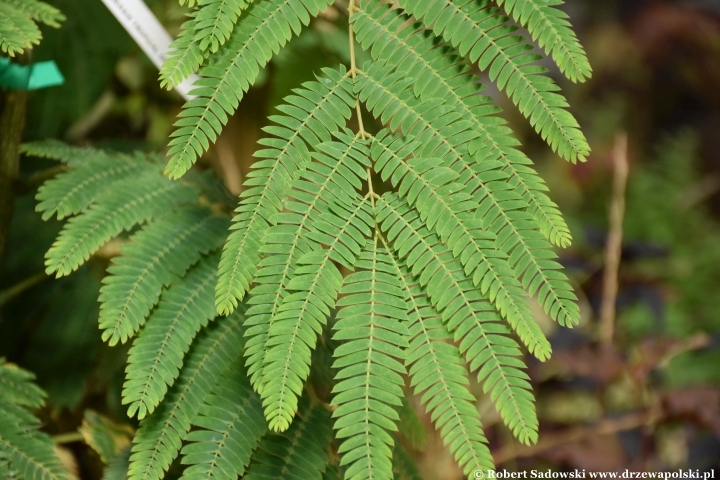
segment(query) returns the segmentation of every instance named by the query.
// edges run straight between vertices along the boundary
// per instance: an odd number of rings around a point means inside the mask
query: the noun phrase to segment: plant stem
[[[0,291],[0,306],[4,305],[8,301],[32,287],[40,283],[49,277],[44,272],[40,272],[27,278],[4,290]]]
[[[614,168],[613,189],[610,211],[609,226],[605,259],[605,267],[599,329],[599,337],[601,345],[608,347],[612,345],[616,312],[616,303],[618,288],[618,272],[621,260],[623,229],[623,220],[625,208],[625,195],[628,172],[628,145],[627,134],[622,133],[617,136],[613,153]]]
[[[12,217],[14,205],[14,186],[19,174],[19,146],[22,140],[22,135],[25,125],[27,92],[20,90],[11,90],[0,93],[0,259],[3,252]]]
[[[651,411],[630,414],[621,418],[604,420],[592,426],[572,428],[558,433],[544,434],[541,441],[535,445],[519,447],[514,446],[502,448],[493,452],[494,461],[497,466],[517,458],[531,457],[540,453],[561,445],[578,442],[586,437],[605,436],[612,435],[616,433],[654,424],[657,420],[657,413]]]
[[[349,22],[348,34],[349,38],[350,58],[351,66],[350,73],[352,78],[354,79],[359,71],[357,68],[353,27],[351,22]],[[356,95],[355,102],[356,113],[358,124],[358,134],[363,138],[369,137],[364,128],[359,97]],[[374,210],[375,204],[375,194],[373,188],[371,176],[371,169],[367,167],[367,172],[368,190],[371,198],[371,202]],[[348,14],[350,18],[356,12],[355,0],[350,0],[348,7]]]

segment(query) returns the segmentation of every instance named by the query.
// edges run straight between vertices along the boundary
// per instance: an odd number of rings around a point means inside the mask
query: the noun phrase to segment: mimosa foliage
[[[102,337],[111,344],[132,341],[122,397],[130,415],[142,419],[129,459],[129,479],[161,479],[179,455],[184,478],[303,478],[392,479],[394,473],[412,478],[418,473],[396,437],[409,390],[419,398],[464,474],[494,467],[468,377],[473,372],[509,428],[523,444],[538,441],[538,422],[523,356],[526,351],[543,361],[551,355],[551,346],[534,319],[528,301],[532,295],[550,318],[567,327],[580,321],[576,298],[552,248],[570,245],[570,233],[547,189],[473,71],[479,67],[504,92],[558,155],[572,162],[585,160],[590,150],[557,85],[537,62],[544,57],[525,38],[532,37],[571,81],[584,81],[591,69],[558,1],[519,0],[414,0],[349,2],[350,64],[322,70],[317,80],[299,85],[270,119],[232,220],[201,176],[188,171],[215,139],[259,74],[278,51],[333,2],[329,0],[190,0],[188,18],[160,75],[167,88],[198,72],[201,78],[179,117],[165,168],[153,157],[78,150],[53,143],[27,144],[25,152],[64,160],[68,169],[40,188],[38,211],[68,221],[45,258],[48,274],[69,275],[113,237],[122,240],[100,294]],[[332,386],[318,395],[314,386],[329,368],[328,355],[334,355]],[[361,48],[373,59],[359,67],[354,59]]]
[[[38,0],[0,0],[0,51],[12,57],[19,53],[40,43],[42,34],[37,24],[38,22],[57,29],[66,17],[54,7]]]
[[[34,382],[34,375],[0,358],[0,478],[18,478],[30,480],[65,480],[68,474],[54,451],[54,443],[48,435],[38,430],[40,423],[31,410],[42,406],[45,402],[46,394]]]

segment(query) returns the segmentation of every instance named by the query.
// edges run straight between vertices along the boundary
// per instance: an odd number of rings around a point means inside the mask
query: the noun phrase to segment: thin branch
[[[355,41],[354,37],[353,26],[351,22],[349,22],[348,31],[350,54],[350,60],[351,64],[350,73],[352,78],[354,79],[359,71],[357,67],[355,48]],[[358,124],[358,133],[363,139],[368,137],[368,135],[364,128],[359,98],[356,94],[355,105],[356,113]],[[368,187],[371,199],[373,209],[375,205],[375,199],[371,177],[371,169],[367,168],[367,175]],[[348,14],[350,18],[356,11],[355,0],[350,0],[348,7]]]
[[[618,274],[621,258],[623,230],[623,221],[625,209],[625,195],[628,173],[628,142],[626,133],[622,133],[617,136],[613,153],[614,170],[612,199],[610,207],[609,230],[606,249],[602,299],[599,329],[599,338],[602,346],[611,346],[613,341],[616,310],[616,303],[618,288]]]
[[[497,466],[514,459],[534,456],[555,447],[580,441],[588,437],[613,435],[620,432],[654,424],[657,419],[655,414],[651,412],[640,412],[617,419],[604,420],[592,426],[572,428],[565,431],[553,434],[543,434],[540,442],[531,446],[524,446],[510,445],[493,452],[494,461]]]
[[[0,307],[28,289],[42,282],[49,277],[44,272],[40,272],[27,278],[4,290],[0,291]]]
[[[73,432],[69,432],[52,436],[54,443],[58,445],[77,442],[84,442],[84,436],[78,430]]]

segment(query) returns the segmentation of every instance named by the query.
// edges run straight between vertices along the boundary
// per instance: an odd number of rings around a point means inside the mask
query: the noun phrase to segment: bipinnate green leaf
[[[214,254],[204,258],[181,279],[174,282],[170,288],[165,291],[159,305],[152,313],[146,326],[133,344],[128,354],[128,361],[122,395],[122,404],[129,404],[127,416],[137,415],[140,420],[153,411],[163,399],[168,389],[179,375],[184,362],[184,357],[198,332],[216,315],[212,303],[212,290],[216,277],[216,267],[220,255]]]
[[[264,233],[273,225],[273,216],[283,209],[282,202],[290,186],[289,182],[295,179],[311,160],[310,151],[323,142],[332,141],[331,134],[344,126],[350,115],[352,85],[343,66],[339,70],[323,69],[324,77],[318,78],[318,82],[307,82],[284,100],[287,102],[278,109],[286,115],[271,116],[274,124],[264,129],[274,137],[261,139],[259,143],[264,147],[254,155],[261,159],[253,164],[253,169],[245,182],[240,204],[237,209],[219,268],[219,276],[216,292],[217,313],[225,315],[233,311],[237,304],[244,297],[256,273],[261,256],[259,250]],[[264,275],[258,274],[257,284]]]
[[[334,368],[338,369],[333,401],[337,408],[334,412],[336,436],[340,441],[341,465],[347,466],[344,478],[353,480],[370,479],[393,479],[391,459],[394,442],[391,433],[397,430],[398,415],[394,407],[401,405],[403,377],[407,372],[402,362],[406,355],[408,333],[407,326],[407,302],[398,277],[393,274],[391,257],[375,238],[361,254],[356,265],[357,271],[346,276],[341,292],[345,295],[338,302],[338,311],[333,339],[344,342],[335,351]]]
[[[121,250],[122,256],[115,259],[109,268],[100,291],[100,327],[103,331],[102,338],[110,344],[124,343],[138,331],[157,302],[163,288],[183,277],[185,273],[202,255],[220,247],[224,240],[228,222],[226,218],[214,215],[208,208],[190,207],[167,215],[147,225],[130,239]]]

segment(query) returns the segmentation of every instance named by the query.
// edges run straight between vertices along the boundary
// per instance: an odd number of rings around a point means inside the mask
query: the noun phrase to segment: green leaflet
[[[460,350],[451,341],[452,337],[448,332],[440,316],[431,304],[426,293],[404,266],[392,256],[394,274],[398,276],[408,305],[409,334],[408,339],[409,346],[405,362],[415,394],[420,396],[445,444],[450,450],[466,476],[475,471],[493,469],[493,462],[481,424],[474,397],[468,389],[469,382]]]
[[[140,178],[131,178],[115,183],[114,188],[97,197],[92,205],[85,211],[69,220],[65,225],[46,255],[46,273],[61,277],[69,274],[81,265],[98,249],[106,242],[123,231],[162,215],[180,204],[192,201],[197,198],[197,189],[191,186],[171,181],[159,175],[147,175]]]
[[[563,73],[574,82],[583,82],[591,76],[592,70],[583,48],[580,44],[567,19],[567,14],[555,7],[564,3],[562,0],[498,0],[498,5],[502,6],[518,23],[526,27],[534,39],[553,59]]]
[[[268,0],[253,4],[247,11],[242,24],[215,55],[213,65],[202,68],[199,73],[202,78],[195,83],[196,88],[190,93],[199,97],[187,102],[175,125],[179,128],[173,133],[168,154],[171,158],[164,172],[172,178],[179,178],[193,165],[198,157],[209,148],[209,143],[215,141],[229,115],[233,114],[245,92],[254,82],[260,70],[294,34],[299,34],[302,26],[309,23],[311,18],[333,0]]]
[[[319,78],[317,82],[306,82],[301,89],[294,90],[296,95],[285,98],[286,103],[278,109],[287,115],[270,117],[276,124],[265,129],[276,138],[261,139],[259,143],[266,147],[254,154],[262,160],[255,163],[244,184],[243,199],[236,210],[231,233],[224,248],[216,291],[216,301],[219,314],[229,314],[248,290],[260,260],[260,240],[272,223],[272,217],[282,209],[282,202],[287,192],[289,181],[295,178],[310,160],[310,151],[320,144],[331,140],[331,133],[344,126],[350,115],[352,86],[343,66],[338,70],[324,69],[325,78]]]
[[[205,60],[205,56],[199,46],[195,36],[195,29],[198,22],[195,13],[189,13],[189,19],[184,22],[178,37],[174,40],[170,46],[166,57],[160,70],[159,78],[161,87],[171,90],[175,86],[181,83],[192,74],[198,70]]]
[[[516,342],[508,336],[509,331],[500,321],[500,316],[468,279],[464,278],[462,265],[452,259],[452,255],[435,235],[429,232],[418,217],[409,212],[403,201],[392,194],[379,199],[376,206],[377,221],[399,257],[403,259],[413,275],[417,276],[419,284],[425,287],[432,304],[440,311],[444,323],[453,334],[456,341],[461,341],[460,348],[472,371],[478,370],[478,381],[484,381],[484,390],[488,392],[505,422],[519,440],[527,444],[536,442],[538,425],[528,376],[521,369],[526,366],[517,358],[521,353]]]
[[[99,300],[101,304],[99,323],[103,330],[102,338],[112,346],[119,342],[124,343],[136,333],[159,298],[162,288],[182,276],[203,254],[220,247],[224,239],[228,223],[225,218],[214,216],[208,208],[194,207],[170,214],[146,226],[131,238],[121,250],[122,256],[115,259],[112,266],[108,268],[109,275],[104,278]],[[214,283],[214,275],[210,281]],[[216,262],[212,267],[214,272]]]
[[[190,466],[185,469],[181,478],[189,480],[221,479],[242,477],[253,453],[258,443],[266,432],[267,426],[262,417],[262,406],[259,398],[252,389],[243,368],[239,368],[240,359],[235,359],[232,366],[218,380],[211,394],[206,399],[198,414],[191,423],[198,428],[189,433],[186,439],[188,443],[182,450],[181,464]]]
[[[357,271],[346,276],[341,292],[346,295],[339,300],[337,320],[333,328],[336,332],[333,339],[344,341],[336,350],[333,368],[337,368],[334,403],[338,407],[334,412],[336,436],[342,443],[339,449],[341,464],[347,466],[344,478],[354,480],[369,479],[393,479],[391,462],[394,440],[388,432],[396,431],[399,417],[394,407],[401,405],[404,366],[399,360],[405,360],[408,334],[407,325],[407,306],[399,279],[393,272],[391,258],[376,238],[360,256],[356,264]]]
[[[219,255],[215,254],[202,259],[182,280],[177,281],[164,293],[161,301],[150,317],[147,325],[134,343],[128,354],[128,364],[126,368],[126,378],[123,388],[123,404],[131,404],[128,408],[128,417],[137,414],[139,420],[153,412],[177,377],[183,364],[183,359],[198,331],[214,318],[215,312],[212,303],[212,289],[215,279],[216,267]]]
[[[326,470],[327,457],[326,452],[332,435],[332,431],[329,412],[325,408],[318,406],[312,406],[304,399],[300,403],[298,418],[287,431],[280,433],[272,433],[265,436],[253,455],[253,462],[243,478],[245,480],[264,480],[268,479],[281,480],[322,480],[322,473]]]
[[[415,80],[410,84],[416,96],[423,100],[442,97],[444,106],[453,107],[479,136],[467,146],[469,151],[478,162],[489,160],[502,160],[510,184],[516,185],[516,189],[528,204],[530,210],[548,239],[554,243],[565,247],[569,245],[571,238],[569,231],[556,205],[543,192],[547,189],[542,180],[530,166],[532,162],[514,146],[520,143],[511,136],[512,131],[504,125],[505,121],[496,115],[502,111],[493,105],[490,97],[478,95],[484,87],[452,50],[443,45],[438,46],[432,35],[418,27],[408,23],[409,17],[377,1],[371,1],[353,17],[353,26],[359,40],[378,61],[392,66]]]
[[[398,188],[399,195],[418,211],[420,218],[427,227],[434,230],[465,268],[465,273],[495,305],[520,336],[530,351],[541,360],[547,359],[552,348],[535,321],[525,299],[525,292],[504,259],[504,255],[495,248],[496,237],[482,229],[482,223],[468,214],[479,207],[470,195],[462,191],[464,186],[454,183],[458,176],[453,170],[442,167],[440,160],[416,158],[406,159],[408,154],[417,149],[418,145],[401,138],[388,137],[386,132],[380,132],[376,138],[371,155],[375,161],[375,166],[384,180],[390,179],[393,185]]]
[[[194,343],[184,362],[180,374],[158,409],[142,420],[134,440],[128,473],[128,480],[158,480],[162,478],[172,462],[178,455],[183,441],[190,430],[192,421],[219,378],[242,355],[243,341],[242,316],[239,311],[225,319],[220,320],[206,329]]]
[[[42,34],[35,22],[39,22],[54,28],[59,28],[66,17],[58,9],[46,3],[36,0],[1,0],[0,5],[0,51],[12,57],[28,48],[38,44],[42,38]]]
[[[30,156],[51,159],[60,161],[71,167],[78,167],[89,161],[96,159],[103,159],[111,163],[121,156],[120,154],[112,153],[97,149],[85,147],[75,147],[54,139],[47,139],[22,144],[19,149],[20,153]]]
[[[20,10],[4,2],[0,2],[0,51],[12,57],[28,48],[40,43],[42,35],[39,29],[32,19]]]
[[[365,69],[364,74],[356,79],[356,88],[360,97],[376,117],[389,124],[391,129],[400,129],[419,144],[419,149],[413,153],[416,157],[442,159],[444,165],[459,174],[456,182],[464,185],[464,191],[472,196],[479,206],[473,215],[480,221],[482,228],[496,235],[496,249],[506,255],[515,276],[531,294],[541,293],[541,303],[548,314],[562,325],[571,326],[578,322],[580,313],[570,286],[558,263],[551,260],[556,257],[538,229],[537,222],[524,210],[528,205],[509,183],[500,181],[505,175],[494,173],[503,166],[498,162],[485,161],[480,164],[468,159],[468,144],[475,137],[468,122],[457,121],[460,114],[444,107],[444,100],[436,98],[423,102],[416,98],[409,87],[414,82],[401,73],[393,73],[387,66],[375,64]]]
[[[7,363],[4,358],[0,357],[0,402],[27,407],[36,408],[42,406],[45,402],[46,396],[45,392],[36,385],[33,381],[35,377],[32,373],[20,368],[13,364]]]
[[[221,45],[223,45],[230,36],[241,12],[248,7],[252,0],[248,1],[244,0],[205,0],[200,2],[200,7],[195,18],[196,21],[193,27],[195,33],[193,41],[198,43],[200,50],[204,51],[209,49],[213,53],[217,51]]]
[[[61,23],[67,18],[58,9],[46,3],[36,0],[2,0],[2,2],[13,7],[32,20],[38,22],[40,22],[50,27],[59,28]]]
[[[114,158],[109,158],[103,155],[97,155],[89,158],[71,170],[60,174],[42,185],[38,190],[36,198],[39,202],[35,210],[43,213],[42,217],[45,221],[55,215],[60,220],[83,211],[117,181],[149,173],[154,166],[131,157],[121,156]]]
[[[62,466],[53,449],[54,443],[48,435],[38,430],[40,423],[28,409],[44,405],[46,394],[33,383],[35,375],[12,364],[6,363],[4,358],[0,358],[0,475],[4,478],[20,478],[30,480],[65,480],[67,473]]]
[[[569,106],[562,95],[555,93],[559,88],[550,78],[542,75],[548,69],[531,64],[540,60],[541,56],[529,52],[533,48],[521,35],[513,35],[518,27],[506,24],[507,18],[499,14],[499,10],[493,7],[485,0],[399,0],[399,4],[445,40],[458,48],[462,56],[466,56],[483,70],[488,70],[490,78],[504,91],[547,143],[562,157],[573,162],[585,160],[590,150],[586,140],[573,116],[563,108]]]
[[[262,395],[265,414],[272,430],[281,431],[287,429],[297,409],[297,400],[302,390],[302,385],[308,376],[311,352],[315,347],[316,338],[335,304],[335,300],[342,285],[342,276],[334,261],[351,269],[371,232],[372,214],[369,198],[344,205],[338,201],[315,220],[306,236],[319,244],[326,244],[328,248],[307,252],[298,259],[291,279],[286,287],[287,292],[275,316],[271,318],[266,343],[267,352],[264,357]]]
[[[286,200],[285,208],[289,211],[275,214],[271,219],[272,228],[267,229],[262,240],[263,247],[258,250],[265,255],[256,276],[257,287],[253,291],[253,298],[247,302],[251,306],[248,311],[248,336],[246,353],[248,369],[253,387],[261,393],[264,386],[263,373],[267,334],[282,305],[286,292],[287,283],[291,280],[298,260],[303,254],[320,249],[318,243],[307,235],[319,214],[325,212],[331,203],[351,204],[355,196],[352,188],[359,189],[364,173],[363,167],[368,165],[367,152],[364,142],[346,132],[335,134],[342,142],[327,142],[317,146],[318,151],[313,153],[314,162],[309,162],[299,177],[287,185],[295,190],[287,192],[295,201]],[[318,177],[326,177],[322,183],[312,185]]]

